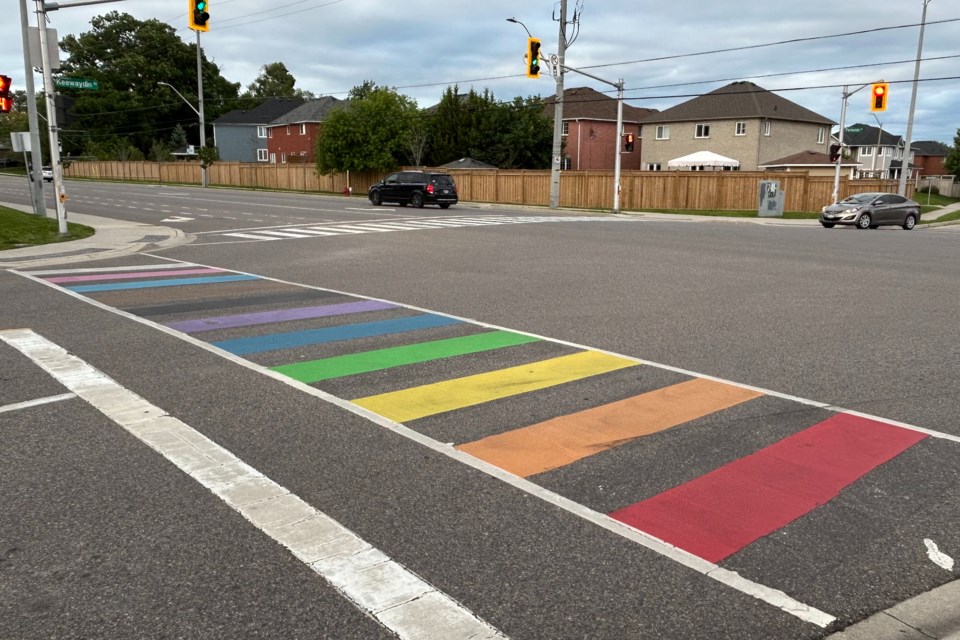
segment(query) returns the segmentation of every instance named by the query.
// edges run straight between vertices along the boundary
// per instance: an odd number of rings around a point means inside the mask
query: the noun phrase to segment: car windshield
[[[874,200],[879,194],[873,193],[864,193],[862,194],[857,194],[850,196],[842,201],[841,204],[863,204],[868,203]]]

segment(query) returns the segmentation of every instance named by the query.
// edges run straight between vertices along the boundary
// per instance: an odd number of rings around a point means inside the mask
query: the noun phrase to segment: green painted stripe
[[[401,346],[272,367],[276,371],[301,382],[308,383],[392,368],[409,364],[419,363],[467,354],[493,350],[505,347],[535,342],[541,339],[506,331],[492,331],[472,335]]]

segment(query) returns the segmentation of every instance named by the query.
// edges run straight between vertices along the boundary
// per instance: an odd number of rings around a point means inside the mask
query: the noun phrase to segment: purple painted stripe
[[[155,271],[133,272],[88,275],[68,276],[61,276],[45,278],[48,282],[55,283],[83,282],[142,278],[181,275],[194,275],[218,273],[224,272],[224,269],[210,268],[197,268],[193,269],[171,270]]]
[[[283,322],[396,308],[397,305],[381,301],[367,300],[367,301],[268,311],[173,322],[166,325],[171,328],[186,333],[193,333],[212,330],[241,327],[278,322]]]

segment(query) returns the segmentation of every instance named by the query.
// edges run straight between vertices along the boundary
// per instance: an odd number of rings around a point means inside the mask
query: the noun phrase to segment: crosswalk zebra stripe
[[[225,233],[226,236],[257,240],[280,240],[280,237],[272,237],[260,235],[241,233]]]

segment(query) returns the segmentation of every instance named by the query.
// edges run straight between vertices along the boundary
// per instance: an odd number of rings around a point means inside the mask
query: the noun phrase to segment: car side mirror
[[[874,204],[878,205],[882,205],[887,204],[885,203],[887,202],[882,199],[877,199]]]

